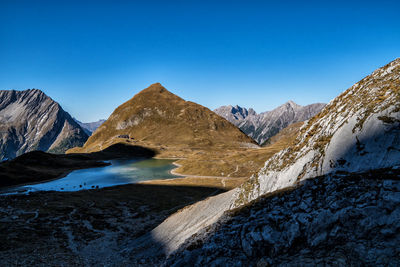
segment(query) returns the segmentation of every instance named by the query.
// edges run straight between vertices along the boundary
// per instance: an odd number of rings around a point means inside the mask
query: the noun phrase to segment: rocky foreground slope
[[[90,137],[82,148],[77,148],[69,152],[90,152],[102,150],[115,143],[126,141],[139,144],[145,144],[151,147],[177,147],[188,148],[227,147],[254,146],[255,142],[226,120],[217,115],[209,109],[190,101],[186,101],[170,92],[160,84],[156,83],[138,93],[134,97],[117,108],[106,121]]]
[[[146,264],[134,264],[125,251],[130,241],[155,227],[167,217],[181,207],[203,199],[210,195],[218,192],[215,188],[182,186],[164,186],[133,184],[109,187],[96,190],[71,192],[36,192],[28,195],[0,196],[0,266],[7,266],[150,266]]]
[[[400,266],[400,170],[387,169],[360,174],[335,174],[308,180],[300,187],[292,191],[285,191],[266,196],[243,208],[226,213],[209,231],[200,232],[181,247],[180,251],[168,259],[166,266],[327,266]]]
[[[291,124],[304,121],[314,116],[322,110],[325,104],[319,103],[312,104],[305,106],[298,105],[292,101],[288,101],[288,102],[271,111],[269,111],[258,114],[252,109],[248,109],[237,106],[223,106],[213,111],[223,117],[241,129],[246,134],[254,139],[257,143],[261,145],[263,144],[277,133]]]
[[[60,105],[41,91],[37,89],[23,90],[25,91],[7,90],[0,90],[0,159],[6,158],[10,159],[27,152],[37,150],[59,153],[64,153],[66,150],[75,146],[81,146],[87,140],[88,136],[69,114],[62,109]]]
[[[291,147],[283,150],[267,161],[264,168],[247,182],[238,188],[197,203],[171,216],[151,232],[134,243],[132,251],[139,257],[145,258],[152,254],[161,252],[167,255],[173,254],[185,242],[189,242],[188,247],[196,246],[194,237],[200,233],[204,236],[213,236],[212,225],[219,222],[226,211],[242,207],[263,195],[299,185],[304,180],[320,176],[343,172],[350,173],[363,172],[396,166],[400,164],[400,58],[396,60],[377,70],[347,90],[328,104],[321,113],[309,120],[301,129]],[[382,195],[382,199],[398,202],[398,189],[395,185],[394,190],[395,194]],[[312,209],[316,210],[320,204],[312,201]],[[312,224],[305,224],[308,231],[313,231]],[[295,203],[290,209],[301,208],[299,203]],[[385,230],[377,238],[384,241]],[[267,212],[258,216],[280,215]],[[370,217],[374,224],[377,217]],[[343,242],[349,242],[353,239],[344,239]],[[372,236],[367,242],[373,242]],[[342,208],[346,208],[347,204],[343,204]],[[351,202],[352,198],[346,200]]]

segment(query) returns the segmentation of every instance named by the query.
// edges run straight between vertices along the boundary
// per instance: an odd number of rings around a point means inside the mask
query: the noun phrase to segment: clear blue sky
[[[0,89],[16,89],[39,88],[61,104],[72,115],[83,121],[91,121],[108,117],[115,108],[152,83],[161,82],[166,88],[182,97],[213,109],[221,105],[236,104],[253,108],[259,112],[269,110],[290,99],[300,104],[327,102],[375,69],[400,56],[400,1],[246,1],[117,1],[36,1],[0,0]]]

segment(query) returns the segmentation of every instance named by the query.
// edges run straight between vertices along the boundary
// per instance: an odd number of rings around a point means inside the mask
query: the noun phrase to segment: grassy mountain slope
[[[108,119],[95,131],[82,148],[78,148],[68,152],[89,152],[98,151],[104,149],[112,144],[120,142],[133,143],[139,143],[162,150],[174,147],[196,149],[194,148],[236,147],[254,145],[254,141],[243,133],[237,128],[227,121],[206,108],[190,101],[186,101],[168,91],[161,84],[156,83],[138,93],[134,97],[117,108]]]

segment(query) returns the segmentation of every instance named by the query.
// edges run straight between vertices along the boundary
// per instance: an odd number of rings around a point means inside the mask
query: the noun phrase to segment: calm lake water
[[[177,168],[172,164],[175,160],[159,159],[137,159],[133,160],[115,160],[109,161],[112,165],[104,167],[85,169],[73,171],[65,177],[59,179],[32,185],[20,186],[9,189],[2,194],[11,194],[26,193],[38,191],[74,191],[107,187],[126,184],[135,183],[142,181],[160,179],[169,179],[179,177],[170,173],[172,169]]]

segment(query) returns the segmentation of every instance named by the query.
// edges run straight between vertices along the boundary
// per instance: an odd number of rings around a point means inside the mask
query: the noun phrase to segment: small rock
[[[254,241],[259,242],[263,240],[263,238],[260,232],[252,231],[249,233],[251,237]]]
[[[242,238],[242,248],[245,254],[249,257],[251,257],[253,253],[253,248],[248,240],[245,239],[247,238]]]
[[[271,226],[265,225],[267,226],[264,226],[262,231],[261,233],[263,240],[269,242],[271,244],[273,244],[275,242],[276,232],[275,230],[270,227]]]
[[[383,195],[381,195],[384,201],[393,202],[397,204],[400,203],[400,192],[396,192],[386,191],[381,194]]]
[[[384,189],[389,190],[396,191],[400,191],[400,183],[399,181],[389,180],[384,180],[382,185]]]
[[[309,210],[308,206],[303,200],[299,206],[299,208],[305,211]]]
[[[309,223],[309,220],[310,216],[306,213],[298,213],[296,216],[297,221],[298,221],[303,225],[305,225]]]
[[[329,236],[334,237],[336,236],[340,229],[340,226],[336,225],[331,231],[329,235]]]
[[[300,236],[300,229],[299,225],[296,221],[292,221],[289,223],[289,227],[286,228],[286,233],[288,244],[288,246],[291,246],[292,242],[293,244],[294,239]]]
[[[384,235],[385,236],[390,236],[394,234],[396,232],[392,229],[386,228],[384,228],[380,230],[380,233]]]
[[[323,231],[325,232],[322,232],[317,235],[309,242],[311,246],[317,246],[326,240],[327,236],[327,232]]]

